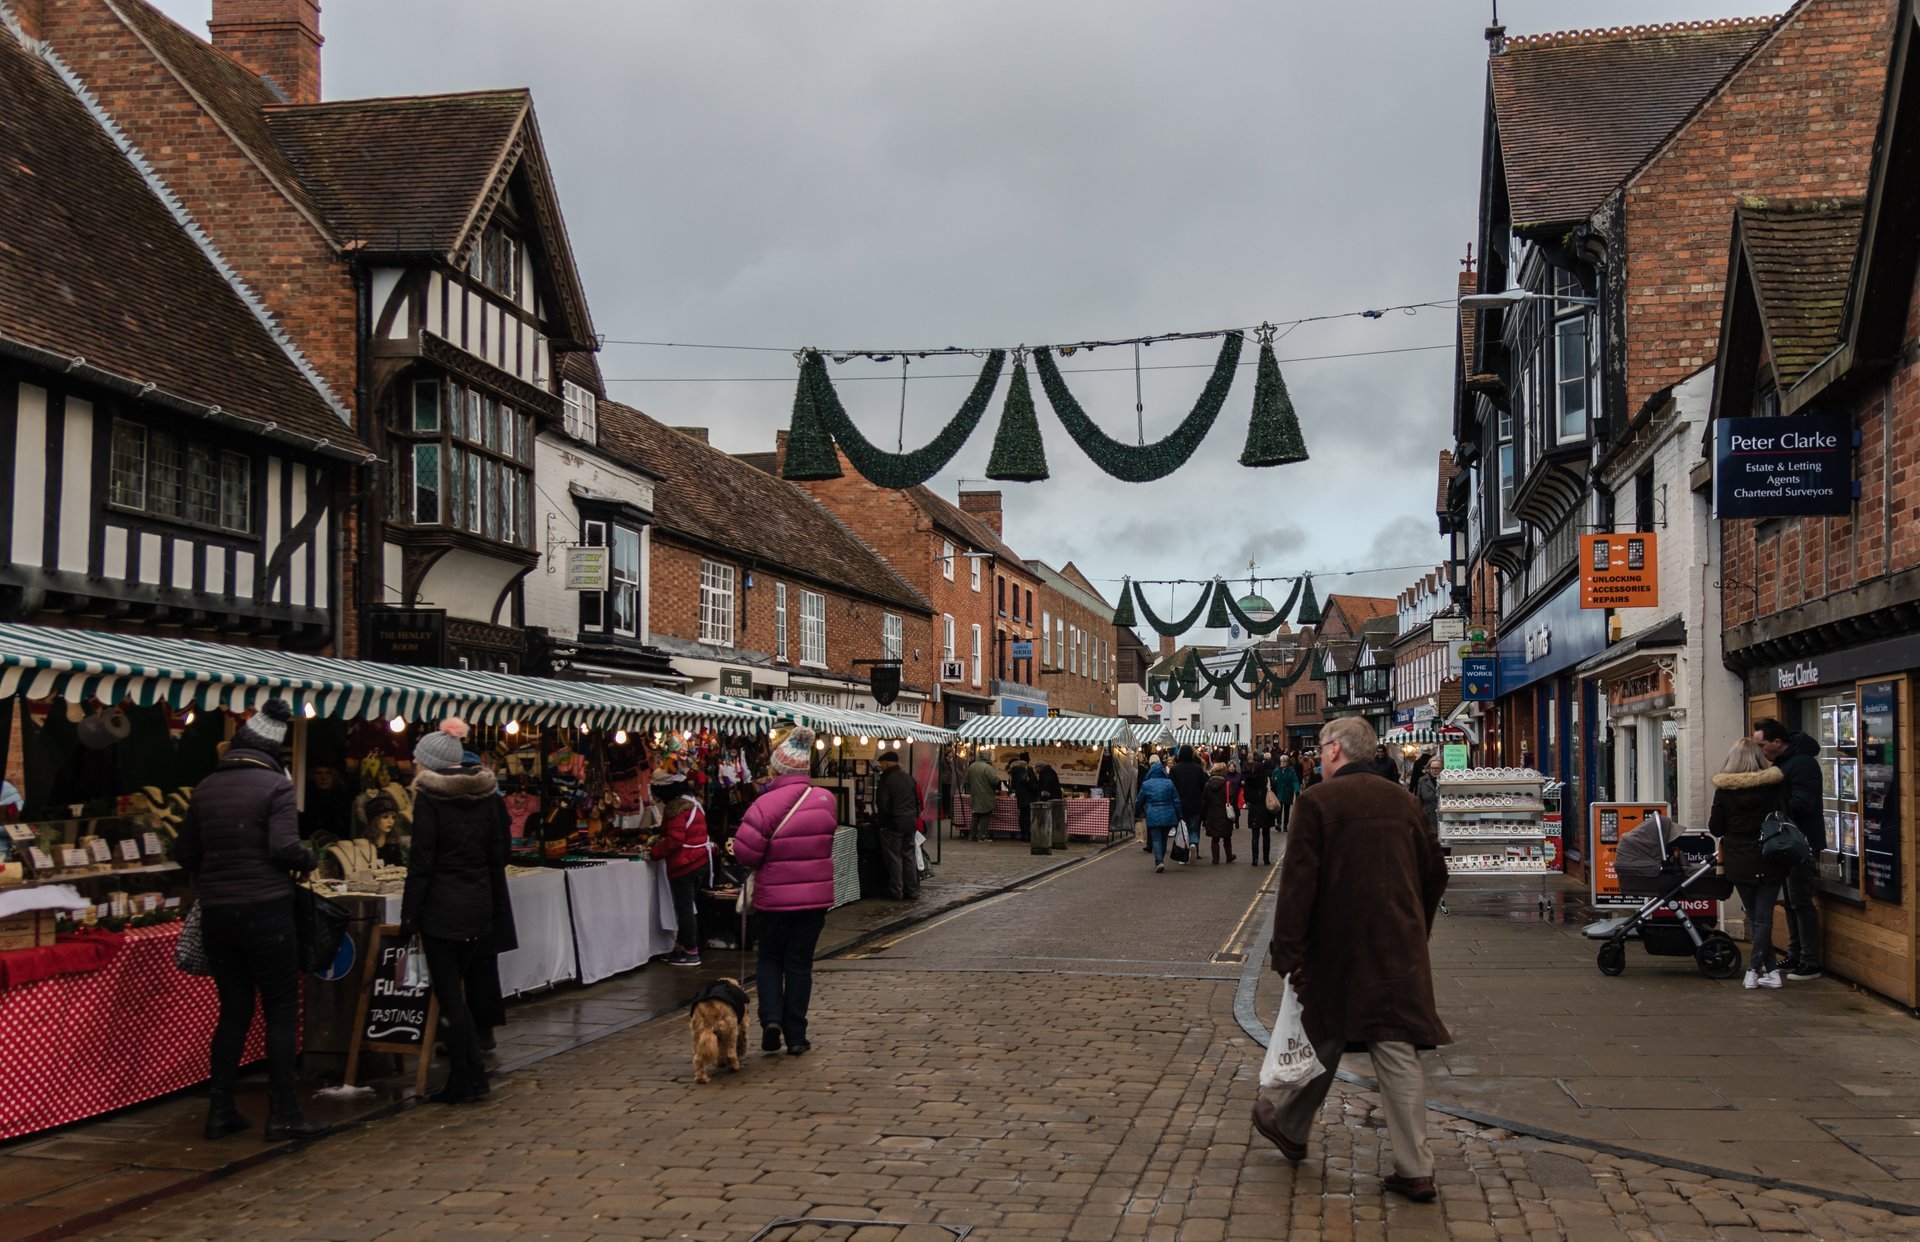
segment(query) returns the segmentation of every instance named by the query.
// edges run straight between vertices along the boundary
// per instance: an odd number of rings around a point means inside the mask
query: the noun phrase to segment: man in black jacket
[[[920,895],[918,860],[913,840],[921,807],[918,789],[911,775],[901,765],[898,751],[886,750],[879,755],[880,770],[874,797],[875,818],[885,863],[888,900],[917,900]]]
[[[1204,791],[1209,778],[1207,767],[1200,762],[1192,746],[1181,746],[1178,757],[1167,774],[1180,796],[1182,821],[1186,824],[1191,841],[1195,846],[1203,834],[1202,815]],[[1189,853],[1189,864],[1195,856]]]
[[[1030,754],[1022,752],[1010,766],[1008,772],[1008,784],[1016,800],[1019,828],[1019,840],[1029,840],[1031,833],[1031,806],[1037,794],[1037,777],[1030,760]]]
[[[1768,759],[1780,769],[1786,782],[1785,811],[1810,843],[1811,857],[1788,873],[1784,888],[1788,912],[1789,945],[1787,959],[1780,964],[1789,979],[1809,980],[1821,977],[1821,949],[1818,915],[1813,890],[1821,853],[1826,847],[1823,776],[1818,759],[1820,744],[1803,733],[1788,730],[1779,720],[1769,717],[1756,722],[1752,735]]]

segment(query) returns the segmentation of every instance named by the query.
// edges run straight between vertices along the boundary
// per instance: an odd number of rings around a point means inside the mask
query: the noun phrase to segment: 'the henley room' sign
[[[1718,518],[1759,518],[1812,515],[1843,515],[1850,512],[1855,501],[1852,465],[1855,433],[1849,417],[1792,416],[1765,418],[1722,418],[1715,420],[1714,511]]]

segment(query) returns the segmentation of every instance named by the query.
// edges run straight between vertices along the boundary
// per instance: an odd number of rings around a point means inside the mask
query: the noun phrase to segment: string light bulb
[[[833,746],[837,748],[843,744],[843,738],[839,735],[835,735],[832,739]]]
[[[816,750],[824,751],[827,747],[827,742],[823,739],[816,739]]]
[[[318,715],[317,710],[313,703],[309,702],[304,705],[303,712],[306,719],[313,719]]]
[[[518,734],[520,730],[520,726],[518,720],[509,720],[504,726],[504,732],[509,736],[514,736]]]
[[[188,710],[183,717],[183,723],[186,725],[192,725],[195,721],[197,717],[197,713],[193,710]]]
[[[616,745],[625,745],[628,740],[627,730],[620,729],[615,732],[613,739]]]
[[[859,743],[864,746],[870,744],[870,739],[868,735],[862,735],[859,739]]]
[[[407,723],[404,717],[396,715],[388,721],[390,730],[395,734],[403,733],[407,727]]]

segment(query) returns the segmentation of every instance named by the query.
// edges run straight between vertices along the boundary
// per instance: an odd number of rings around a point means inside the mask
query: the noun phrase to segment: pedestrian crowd
[[[1135,798],[1136,815],[1144,819],[1147,836],[1141,851],[1151,853],[1156,873],[1163,873],[1169,860],[1178,866],[1198,863],[1198,842],[1205,837],[1212,866],[1238,862],[1234,839],[1243,819],[1249,832],[1248,859],[1254,867],[1272,864],[1272,836],[1286,833],[1294,804],[1302,791],[1322,781],[1320,759],[1303,753],[1235,747],[1216,750],[1188,745],[1179,747],[1170,763],[1157,757],[1149,762]]]

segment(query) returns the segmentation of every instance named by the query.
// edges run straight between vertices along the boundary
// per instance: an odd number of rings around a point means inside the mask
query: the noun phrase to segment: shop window
[[[1863,819],[1860,731],[1856,696],[1852,690],[1822,696],[1801,704],[1801,728],[1819,741],[1826,845],[1819,858],[1819,873],[1824,886],[1850,897],[1860,897]]]
[[[703,560],[701,566],[699,613],[700,642],[731,648],[734,641],[734,566]]]
[[[802,589],[800,594],[801,649],[800,660],[801,664],[824,667],[827,662],[826,598],[823,594]]]

